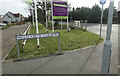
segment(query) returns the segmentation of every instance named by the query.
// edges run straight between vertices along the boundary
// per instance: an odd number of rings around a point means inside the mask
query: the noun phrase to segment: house
[[[11,12],[9,12],[4,15],[2,20],[5,22],[12,23],[19,22],[23,22],[24,20],[24,18],[20,13],[14,14]]]
[[[2,15],[0,15],[0,23],[2,23]]]

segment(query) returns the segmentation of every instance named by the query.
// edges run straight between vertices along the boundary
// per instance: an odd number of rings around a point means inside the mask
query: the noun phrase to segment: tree
[[[45,15],[45,2],[43,2],[37,1],[37,5],[38,17],[38,22],[40,22],[44,24],[46,19],[44,18],[46,18]],[[32,4],[28,4],[28,9],[33,8],[35,7],[33,2]],[[51,6],[51,5],[48,1],[47,3],[47,10],[50,10]],[[25,1],[25,3],[26,3],[26,2]]]
[[[108,15],[108,8],[106,8],[104,9],[103,18],[103,23],[107,23]]]
[[[88,19],[88,22],[93,23],[98,23],[99,22],[98,19],[101,15],[101,10],[99,6],[95,4],[92,8]]]

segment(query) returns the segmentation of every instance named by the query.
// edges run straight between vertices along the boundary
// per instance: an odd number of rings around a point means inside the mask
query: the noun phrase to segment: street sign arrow
[[[100,4],[104,5],[106,2],[106,0],[100,0]]]

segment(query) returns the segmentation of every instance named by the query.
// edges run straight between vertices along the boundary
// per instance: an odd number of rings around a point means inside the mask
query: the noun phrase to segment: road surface
[[[27,25],[23,25],[19,26],[13,26],[13,27],[2,30],[2,59],[4,59],[14,45],[16,40],[15,37],[16,35],[24,32],[24,31],[27,27]]]
[[[120,23],[119,25],[117,24],[113,24],[112,27],[112,33],[111,37],[112,49],[111,63],[111,68],[110,73],[117,73],[118,72],[118,68],[116,68],[116,65],[118,65],[118,26],[120,26]],[[100,34],[100,24],[88,24],[88,31],[98,34]],[[105,40],[106,39],[106,35],[107,31],[106,32],[107,28],[107,24],[103,24],[102,31],[102,36]],[[102,49],[101,51],[103,51]]]

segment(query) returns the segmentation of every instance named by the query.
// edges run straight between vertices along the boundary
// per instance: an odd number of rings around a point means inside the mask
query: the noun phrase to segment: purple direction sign
[[[29,9],[31,16],[32,14],[32,9]]]
[[[56,0],[57,1],[53,0],[53,16],[67,16],[67,3],[68,2],[64,1],[58,0],[60,1]]]

